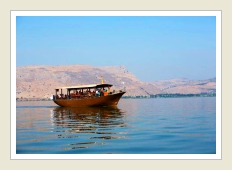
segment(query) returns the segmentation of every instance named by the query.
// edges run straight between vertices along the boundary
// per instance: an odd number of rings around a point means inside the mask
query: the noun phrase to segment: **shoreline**
[[[176,93],[178,94],[161,94],[146,96],[122,96],[121,99],[137,99],[148,98],[146,99],[153,98],[183,98],[200,97],[216,97],[216,93],[208,94],[180,94]],[[53,101],[52,99],[46,98],[21,98],[23,99],[19,98],[16,98],[16,101],[20,102],[21,101]]]

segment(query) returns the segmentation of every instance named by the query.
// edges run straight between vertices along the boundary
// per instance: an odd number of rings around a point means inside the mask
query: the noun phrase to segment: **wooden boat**
[[[119,90],[118,92],[110,90],[112,86],[111,84],[107,84],[104,83],[100,84],[94,84],[77,86],[63,87],[61,87],[55,88],[55,95],[53,95],[53,101],[58,105],[64,107],[75,107],[104,106],[116,106],[118,103],[120,99],[125,92],[124,90]],[[65,93],[67,94],[63,94],[63,91],[67,92]],[[60,93],[58,96],[58,92]]]

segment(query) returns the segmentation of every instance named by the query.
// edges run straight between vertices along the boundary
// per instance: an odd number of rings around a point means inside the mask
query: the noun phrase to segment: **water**
[[[51,101],[17,102],[16,113],[16,154],[216,154],[216,97],[206,97],[202,98],[198,98],[167,98],[145,99],[121,99],[117,107],[107,108],[109,107],[85,108],[60,108]]]

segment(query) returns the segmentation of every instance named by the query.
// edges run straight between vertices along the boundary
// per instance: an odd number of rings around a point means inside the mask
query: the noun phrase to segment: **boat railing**
[[[125,92],[124,89],[120,89],[122,90],[113,90],[108,92],[104,92],[99,95],[95,94],[91,93],[93,94],[71,94],[70,96],[66,95],[63,95],[63,94],[59,96],[60,95],[53,96],[53,100],[65,100],[80,99],[85,99],[94,98],[102,96],[112,95],[115,94]]]

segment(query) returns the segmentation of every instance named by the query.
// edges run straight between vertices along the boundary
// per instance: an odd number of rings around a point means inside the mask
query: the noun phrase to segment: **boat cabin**
[[[110,84],[90,84],[88,85],[73,86],[63,87],[59,87],[55,88],[55,95],[53,95],[53,100],[62,99],[68,99],[66,100],[72,99],[76,99],[93,98],[103,96],[105,96],[113,94],[116,91],[111,91],[111,89],[109,89],[113,86]]]

